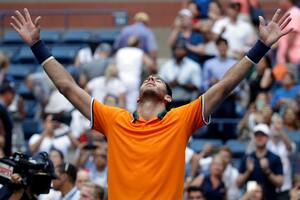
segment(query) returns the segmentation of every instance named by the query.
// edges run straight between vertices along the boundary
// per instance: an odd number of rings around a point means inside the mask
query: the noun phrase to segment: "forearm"
[[[190,175],[188,175],[192,178],[194,178],[196,176],[199,165],[198,162],[199,164],[199,160],[202,158],[199,156],[193,156],[191,159],[191,166]]]
[[[275,175],[274,173],[270,172],[267,176],[269,180],[272,184],[278,188],[282,186],[283,182],[283,176],[281,175]]]
[[[179,31],[177,28],[174,28],[171,33],[168,39],[168,43],[169,47],[173,47],[176,41]]]
[[[44,131],[41,135],[41,136],[34,144],[30,145],[30,149],[32,153],[36,153],[39,149],[41,144],[44,139],[45,136],[43,135],[45,134]]]
[[[237,177],[236,183],[238,187],[242,187],[245,183],[249,177],[250,176],[250,172],[246,171],[245,173],[241,174],[239,174],[238,179]]]

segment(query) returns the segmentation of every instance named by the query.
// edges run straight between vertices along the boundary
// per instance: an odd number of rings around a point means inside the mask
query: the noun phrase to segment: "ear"
[[[137,98],[137,103],[141,102],[140,101],[140,97]]]
[[[169,95],[165,95],[164,98],[164,100],[168,103],[172,102],[172,97]]]

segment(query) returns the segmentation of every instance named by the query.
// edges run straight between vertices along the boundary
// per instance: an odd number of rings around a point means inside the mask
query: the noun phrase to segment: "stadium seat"
[[[63,37],[63,42],[66,43],[86,43],[88,42],[91,35],[92,34],[88,31],[84,29],[70,29],[66,31]]]
[[[218,147],[222,145],[222,141],[217,139],[192,139],[189,144],[189,147],[195,151],[196,152],[201,152],[206,144],[211,144],[215,147]]]
[[[17,64],[11,64],[9,68],[8,69],[7,74],[13,77],[17,82],[19,81],[23,81],[26,77],[28,75],[35,70],[36,66],[37,65],[33,65]]]
[[[102,44],[103,41],[104,42],[108,43],[112,45],[120,33],[120,30],[118,29],[102,29],[95,32],[95,33],[100,40]]]
[[[62,37],[62,32],[59,30],[55,30],[45,29],[47,30],[42,30],[41,33],[41,40],[42,38],[45,43],[59,43],[61,41]]]
[[[209,126],[204,126],[200,128],[195,131],[192,135],[192,137],[196,139],[203,138],[204,135],[206,135],[208,127]]]
[[[2,43],[7,44],[24,44],[24,43],[22,39],[16,31],[6,31],[4,34],[3,38]]]
[[[229,140],[224,144],[227,146],[232,150],[233,156],[235,158],[240,158],[244,156],[246,151],[246,149],[248,145],[248,143],[246,142],[242,142],[238,140],[231,139]]]
[[[24,120],[22,124],[22,128],[24,133],[24,136],[25,140],[29,140],[29,139],[33,134],[40,133],[43,131],[43,125],[41,121],[37,120],[29,119],[25,119],[27,120]]]
[[[19,51],[20,47],[20,45],[10,44],[3,44],[1,45],[0,46],[0,51],[4,52],[11,60],[13,63],[13,61],[15,58],[15,57]]]
[[[28,118],[32,119],[36,116],[38,105],[37,101],[32,99],[31,100],[29,99],[25,99],[24,101],[24,105],[26,114],[26,118]]]
[[[83,47],[83,45],[56,45],[52,46],[52,53],[55,58],[60,62],[65,65],[73,64],[76,54],[77,53],[79,49]]]
[[[28,46],[23,46],[20,50],[15,59],[15,63],[32,64],[38,64],[31,50]]]

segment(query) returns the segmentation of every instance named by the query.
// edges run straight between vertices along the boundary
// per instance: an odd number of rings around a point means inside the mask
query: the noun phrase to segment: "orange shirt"
[[[170,110],[163,118],[156,117],[147,121],[139,117],[135,121],[132,114],[125,110],[118,108],[106,106],[95,100],[92,103],[92,124],[94,129],[104,133],[108,141],[108,195],[110,200],[179,200],[183,198],[185,162],[185,149],[191,134],[206,123],[203,118],[203,109],[204,101],[201,96],[198,99],[184,106]]]

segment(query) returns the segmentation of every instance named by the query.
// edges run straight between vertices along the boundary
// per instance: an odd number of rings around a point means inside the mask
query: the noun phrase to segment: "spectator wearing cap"
[[[228,56],[239,59],[244,53],[248,51],[250,47],[256,39],[256,35],[253,28],[250,23],[242,20],[239,20],[238,17],[240,10],[240,4],[232,2],[226,10],[227,17],[222,18],[216,21],[213,26],[212,29],[213,34],[215,34],[215,38],[222,37],[227,40],[229,45]]]
[[[197,63],[191,59],[187,57],[187,49],[186,44],[184,40],[179,40],[173,47],[173,58],[166,63],[161,68],[159,72],[159,76],[163,79],[169,84],[172,89],[173,97],[173,106],[177,107],[178,106],[186,104],[192,100],[196,97],[201,86],[201,82],[202,73],[201,69]]]
[[[131,25],[126,26],[121,32],[114,44],[114,49],[119,49],[123,47],[126,47],[128,43],[128,39],[133,35],[137,37],[139,41],[139,46],[144,52],[148,54],[155,60],[157,56],[158,47],[157,44],[156,39],[154,34],[148,25],[150,19],[147,13],[143,12],[139,12],[135,14],[134,19],[135,23]]]
[[[137,36],[133,35],[128,38],[128,43],[126,47],[121,48],[116,52],[115,56],[116,66],[119,73],[119,77],[123,83],[126,88],[126,109],[133,113],[136,109],[137,102],[136,101],[139,95],[139,88],[141,83],[142,73],[144,72],[147,74],[154,74],[157,70],[154,63],[153,59],[144,52],[140,47],[141,40]],[[143,68],[145,65],[145,69]]]
[[[112,53],[112,48],[110,44],[106,43],[101,43],[97,48],[95,54],[97,55],[96,58],[89,62],[81,65],[80,68],[81,70],[82,68],[82,73],[85,75],[87,80],[90,80],[96,77],[103,76],[108,65],[112,63],[111,55]]]
[[[9,156],[11,155],[12,147],[12,137],[13,123],[10,115],[8,109],[9,106],[13,101],[15,95],[15,91],[13,87],[6,83],[0,86],[0,147],[4,152],[5,156]]]
[[[168,39],[168,43],[171,48],[175,48],[174,47],[178,41],[184,41],[187,51],[187,56],[199,64],[202,64],[203,61],[200,56],[202,56],[205,54],[204,43],[203,45],[204,40],[203,36],[200,33],[193,30],[193,25],[192,21],[193,17],[191,11],[187,9],[183,9],[178,12],[178,15],[175,20],[174,23],[172,31]]]
[[[61,192],[61,196],[57,199],[52,199],[55,200],[78,200],[80,196],[80,191],[76,188],[75,184],[77,175],[77,168],[73,165],[69,163],[64,163],[56,167],[56,173],[58,177],[57,179],[53,180],[53,188],[56,190]]]
[[[259,184],[262,185],[265,197],[266,200],[272,200],[276,199],[276,189],[279,189],[283,184],[283,170],[282,163],[280,157],[276,155],[267,149],[267,145],[271,132],[269,127],[265,124],[259,124],[254,127],[255,140],[255,144],[256,148],[254,152],[246,156],[242,159],[241,164],[239,170],[239,175],[237,179],[237,185],[240,187],[244,186],[248,181],[255,181]]]

